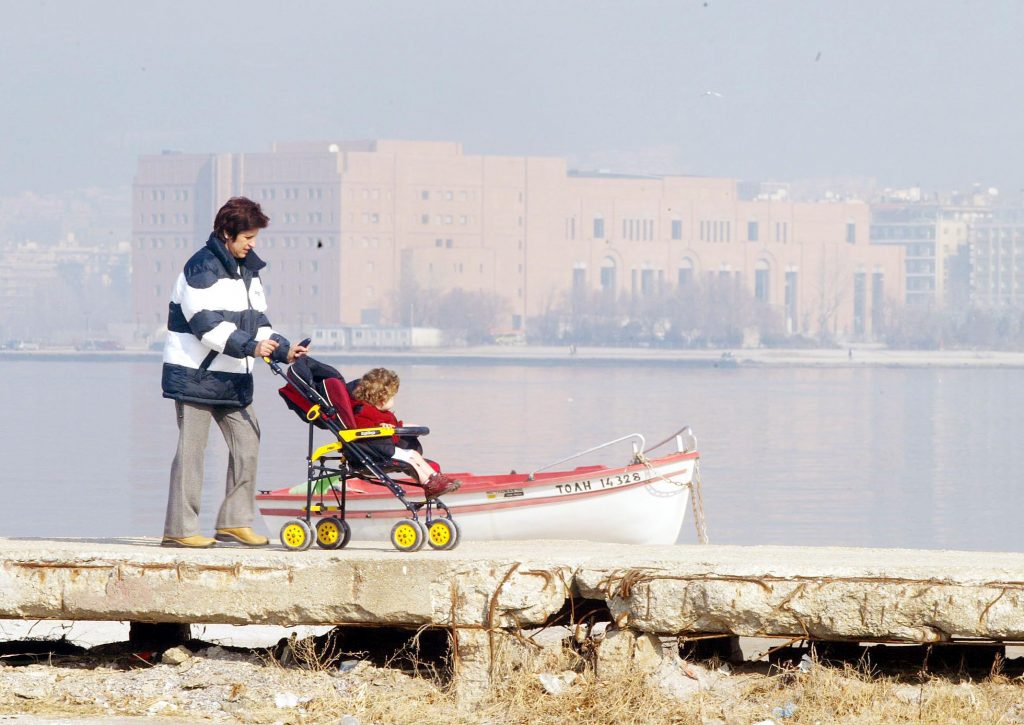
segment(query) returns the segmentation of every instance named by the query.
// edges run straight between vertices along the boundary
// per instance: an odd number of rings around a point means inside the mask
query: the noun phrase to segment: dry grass
[[[852,666],[835,667],[813,666],[807,671],[750,662],[717,679],[712,687],[680,701],[661,689],[649,674],[631,669],[598,678],[591,658],[570,647],[530,648],[509,637],[498,644],[492,689],[484,698],[469,707],[444,685],[444,663],[420,663],[423,667],[381,668],[364,665],[340,676],[335,670],[342,654],[314,640],[291,642],[292,660],[287,666],[269,660],[250,666],[246,678],[225,687],[220,699],[238,722],[265,723],[335,723],[344,714],[356,715],[363,723],[415,723],[442,720],[453,725],[473,723],[547,724],[560,723],[681,723],[745,725],[771,718],[779,725],[813,723],[1024,723],[1024,678],[1007,678],[997,666],[989,675],[972,680],[964,674],[942,677],[923,673],[883,674]],[[115,677],[131,677],[133,672],[95,667],[34,665],[30,668],[0,667],[0,713],[28,713],[70,716],[143,715],[155,699],[116,697]],[[65,695],[26,700],[5,689],[5,680],[31,669],[57,674],[57,679],[82,678],[82,691],[110,694],[106,707]],[[576,680],[560,695],[551,695],[542,687],[538,674],[576,672]],[[279,709],[273,705],[273,692],[290,691],[312,696],[298,709]],[[198,721],[216,715],[211,712],[188,712]],[[783,718],[772,712],[792,704],[790,716]],[[179,711],[159,714],[183,717],[185,703]],[[406,651],[402,658],[407,664],[415,652]],[[147,670],[153,676],[166,665]],[[181,690],[165,698],[183,697]]]

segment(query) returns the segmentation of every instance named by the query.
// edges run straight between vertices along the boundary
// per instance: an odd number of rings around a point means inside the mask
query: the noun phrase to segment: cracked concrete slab
[[[574,542],[465,542],[454,551],[401,553],[382,542],[355,542],[342,551],[289,552],[277,547],[254,549],[227,546],[198,551],[160,548],[153,539],[85,540],[0,539],[0,618],[292,625],[356,624],[405,627],[434,626],[487,629],[538,626],[562,608],[570,595],[605,602],[619,626],[662,636],[698,632],[744,635],[934,642],[965,638],[1024,642],[1024,554],[805,547],[667,546],[654,547]]]

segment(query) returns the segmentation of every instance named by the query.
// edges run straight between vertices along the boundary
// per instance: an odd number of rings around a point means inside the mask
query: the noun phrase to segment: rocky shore
[[[828,652],[765,641],[745,640],[741,659],[680,657],[676,640],[641,640],[617,631],[590,632],[583,638],[569,629],[553,629],[522,634],[527,647],[500,656],[495,686],[482,700],[461,703],[448,687],[451,663],[408,645],[382,659],[383,651],[346,652],[331,648],[329,636],[287,639],[270,648],[223,647],[195,640],[160,652],[142,651],[119,642],[70,653],[70,643],[8,642],[0,659],[0,721],[55,725],[221,723],[361,725],[437,721],[452,723],[699,723],[703,725],[782,725],[786,723],[977,722],[1024,723],[1024,664],[991,658],[984,667],[969,658],[953,663],[918,647],[887,663],[874,663],[869,656],[846,662]],[[620,656],[622,647],[633,647],[633,658],[623,663]]]

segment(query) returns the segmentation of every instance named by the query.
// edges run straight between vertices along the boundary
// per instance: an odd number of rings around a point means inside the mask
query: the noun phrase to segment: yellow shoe
[[[215,546],[217,542],[213,539],[198,534],[184,537],[174,537],[164,536],[161,542],[161,546],[168,547],[193,548],[209,548]]]
[[[235,528],[217,529],[215,536],[217,541],[243,544],[249,546],[265,546],[269,543],[269,539],[264,536],[256,534],[251,527]]]

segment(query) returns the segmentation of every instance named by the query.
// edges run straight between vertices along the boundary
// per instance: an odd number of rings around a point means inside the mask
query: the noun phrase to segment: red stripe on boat
[[[533,498],[517,498],[513,500],[461,505],[453,503],[448,506],[454,513],[466,513],[497,510],[511,508],[544,505],[560,501],[574,501],[586,496],[617,493],[652,483],[652,479],[649,479],[613,487]],[[348,510],[345,517],[351,519],[388,518],[404,518],[408,516],[408,510],[403,507],[394,509],[360,510]],[[261,508],[260,513],[265,516],[304,517],[305,513],[302,509],[268,508]],[[256,497],[281,502],[294,499],[304,500],[306,495],[279,495],[268,494]],[[679,469],[671,472],[659,473],[658,476],[667,478],[686,469]],[[461,491],[452,496],[461,495]],[[334,512],[324,511],[329,515]]]

